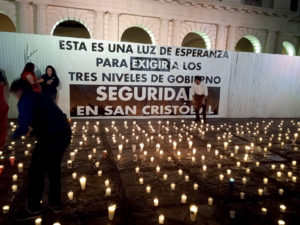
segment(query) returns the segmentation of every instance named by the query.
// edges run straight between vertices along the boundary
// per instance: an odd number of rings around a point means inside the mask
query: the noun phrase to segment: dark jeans
[[[61,163],[63,155],[70,142],[70,134],[65,134],[61,136],[51,137],[47,137],[47,139],[38,139],[37,143],[33,151],[31,163],[29,170],[28,177],[29,180],[28,185],[28,209],[32,211],[37,211],[41,209],[41,205],[40,202],[43,196],[44,184],[45,175],[47,174],[49,181],[49,189],[48,204],[52,206],[59,206],[61,203]]]
[[[204,122],[206,122],[206,104],[202,104],[202,113]],[[196,108],[196,119],[199,120],[200,119],[200,115],[199,111],[200,109],[197,110]]]

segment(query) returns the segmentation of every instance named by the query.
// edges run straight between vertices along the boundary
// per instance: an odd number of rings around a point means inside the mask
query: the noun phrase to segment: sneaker
[[[47,204],[47,206],[51,211],[55,213],[59,213],[63,210],[62,205],[54,206],[50,204]]]
[[[26,221],[30,220],[35,219],[41,216],[42,212],[43,211],[31,211],[27,209],[22,209],[18,211],[17,211],[14,218],[17,221]]]

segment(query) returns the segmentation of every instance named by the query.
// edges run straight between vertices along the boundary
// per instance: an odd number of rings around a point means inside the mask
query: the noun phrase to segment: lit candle
[[[268,183],[268,178],[264,178],[263,181],[263,182],[266,186]]]
[[[230,175],[231,174],[231,170],[229,169],[227,169],[226,173],[227,171],[227,175]]]
[[[90,160],[92,159],[92,155],[90,153],[88,156],[89,161]]]
[[[151,192],[151,188],[148,184],[148,186],[146,186],[146,192],[149,193]]]
[[[286,206],[282,204],[280,206],[280,210],[281,212],[285,212],[286,210]]]
[[[250,168],[246,168],[246,174],[250,174]]]
[[[2,210],[3,214],[7,214],[9,212],[10,206],[8,205],[6,205],[2,207]]]
[[[166,180],[167,180],[168,176],[166,173],[163,175],[163,179]]]
[[[189,182],[189,176],[187,175],[185,175],[185,181],[188,182]]]
[[[173,145],[173,150],[176,150],[177,144],[174,140]]]
[[[278,225],[285,225],[285,221],[281,220],[278,220]]]
[[[277,177],[280,178],[282,174],[281,173],[279,170],[277,173]]]
[[[181,176],[183,173],[182,169],[179,169],[178,172],[179,175]]]
[[[75,172],[72,173],[72,178],[75,179],[76,179],[77,175],[77,173]]]
[[[219,176],[220,181],[223,181],[224,177],[223,173],[222,175],[221,173]]]
[[[267,208],[263,207],[262,209],[261,207],[262,214],[265,215],[267,214]]]
[[[13,182],[16,182],[18,178],[18,175],[16,174],[15,173],[12,177]]]
[[[198,208],[196,205],[191,205],[190,208],[190,217],[191,221],[195,221],[196,219]]]
[[[263,195],[263,190],[264,189],[260,188],[258,190],[258,195],[261,196]]]
[[[241,163],[238,161],[236,164],[237,167],[240,167]]]
[[[10,162],[11,166],[14,166],[15,162],[15,157],[14,156],[10,156],[9,160],[10,158]]]
[[[293,160],[292,162],[292,166],[296,166],[297,165],[297,161]]]
[[[160,171],[160,167],[158,165],[156,168],[156,172],[159,173]]]
[[[86,184],[86,177],[82,176],[80,179],[80,183],[82,191],[83,190],[85,190]]]
[[[193,142],[191,141],[188,142],[189,149],[191,149],[193,144]]]
[[[42,218],[36,218],[35,221],[35,225],[41,225],[42,221]]]
[[[17,191],[18,186],[16,185],[12,185],[11,188],[13,193]]]
[[[139,182],[141,186],[142,185],[144,181],[144,179],[143,178],[139,178]]]
[[[283,195],[284,191],[281,187],[279,190],[278,188],[278,191],[279,195]]]
[[[184,194],[182,194],[181,197],[181,202],[182,204],[186,204],[187,198],[188,197]]]
[[[100,162],[98,161],[96,162],[95,163],[95,167],[98,168],[100,166]]]
[[[153,203],[156,208],[159,204],[159,202],[158,198],[154,198]]]
[[[72,192],[74,191],[69,191],[67,195],[68,195],[68,198],[69,200],[73,200],[74,193]]]
[[[111,182],[107,179],[106,178],[105,182],[104,182],[106,187],[108,187],[110,183]]]
[[[208,205],[212,206],[213,204],[213,198],[209,197],[208,200]]]
[[[271,167],[271,168],[273,171],[276,167],[276,165],[272,164]]]
[[[207,171],[207,167],[208,166],[204,165],[203,165],[202,169],[203,167],[203,172],[206,172]]]
[[[70,152],[70,157],[73,162],[75,159],[75,152]]]
[[[224,149],[227,150],[228,146],[228,142],[224,142]]]
[[[244,192],[240,192],[240,198],[243,199],[245,198],[245,193]]]
[[[195,182],[193,186],[194,190],[198,190],[199,185],[196,183]]]
[[[164,219],[165,219],[164,215],[161,214],[159,217],[159,224],[164,224]]]
[[[207,147],[208,152],[211,148],[211,144],[208,143],[207,146]]]
[[[67,166],[69,169],[72,168],[72,160],[68,160],[67,162]]]
[[[108,208],[108,218],[111,222],[113,220],[116,208],[116,207],[115,203],[114,205],[110,205]]]
[[[19,163],[18,166],[18,171],[19,173],[23,172],[23,163]]]
[[[121,155],[119,153],[117,156],[117,160],[120,160],[121,159]]]
[[[119,154],[120,153],[122,153],[123,147],[123,145],[122,144],[118,145]]]
[[[175,190],[176,184],[175,183],[171,183],[170,186],[171,186],[171,190]]]
[[[139,173],[140,169],[139,167],[136,167],[135,170],[136,173]]]
[[[108,187],[106,189],[106,196],[111,196],[111,189],[112,188]]]
[[[154,158],[153,155],[150,159],[151,162],[154,162]]]
[[[296,176],[292,176],[292,180],[295,184],[297,181],[297,177]]]

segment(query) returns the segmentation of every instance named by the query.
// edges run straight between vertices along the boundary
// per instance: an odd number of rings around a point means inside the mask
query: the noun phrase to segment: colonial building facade
[[[5,31],[36,34],[81,37],[105,40],[120,41],[125,41],[163,45],[197,47],[214,49],[271,53],[294,55],[299,55],[300,38],[300,25],[299,20],[300,10],[300,4],[298,0],[83,0],[0,0],[0,31]]]

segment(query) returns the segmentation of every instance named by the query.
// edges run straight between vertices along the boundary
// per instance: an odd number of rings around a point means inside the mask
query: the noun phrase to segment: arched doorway
[[[145,44],[154,44],[154,38],[152,34],[149,30],[146,29],[141,27],[135,26],[136,27],[131,27],[126,29],[123,33],[121,37],[121,41],[124,42],[129,42]]]
[[[261,53],[262,49],[262,47],[260,41],[255,37],[251,35],[246,35],[248,36],[245,36],[238,41],[235,48],[235,51],[244,52],[248,52]]]
[[[208,36],[203,32],[189,32],[184,38],[182,42],[182,46],[185,47],[189,47],[202,48],[211,49],[211,42]]]
[[[61,21],[56,24],[53,29],[51,34],[54,36],[74,37],[77,38],[91,38],[90,32],[89,31],[86,26],[85,26],[80,22],[73,20],[64,20],[66,21]]]
[[[294,45],[289,42],[283,42],[282,54],[291,56],[295,56],[296,55],[296,51]]]
[[[6,15],[2,13],[0,13],[0,31],[9,32],[16,32],[16,29],[14,24],[10,18]]]

